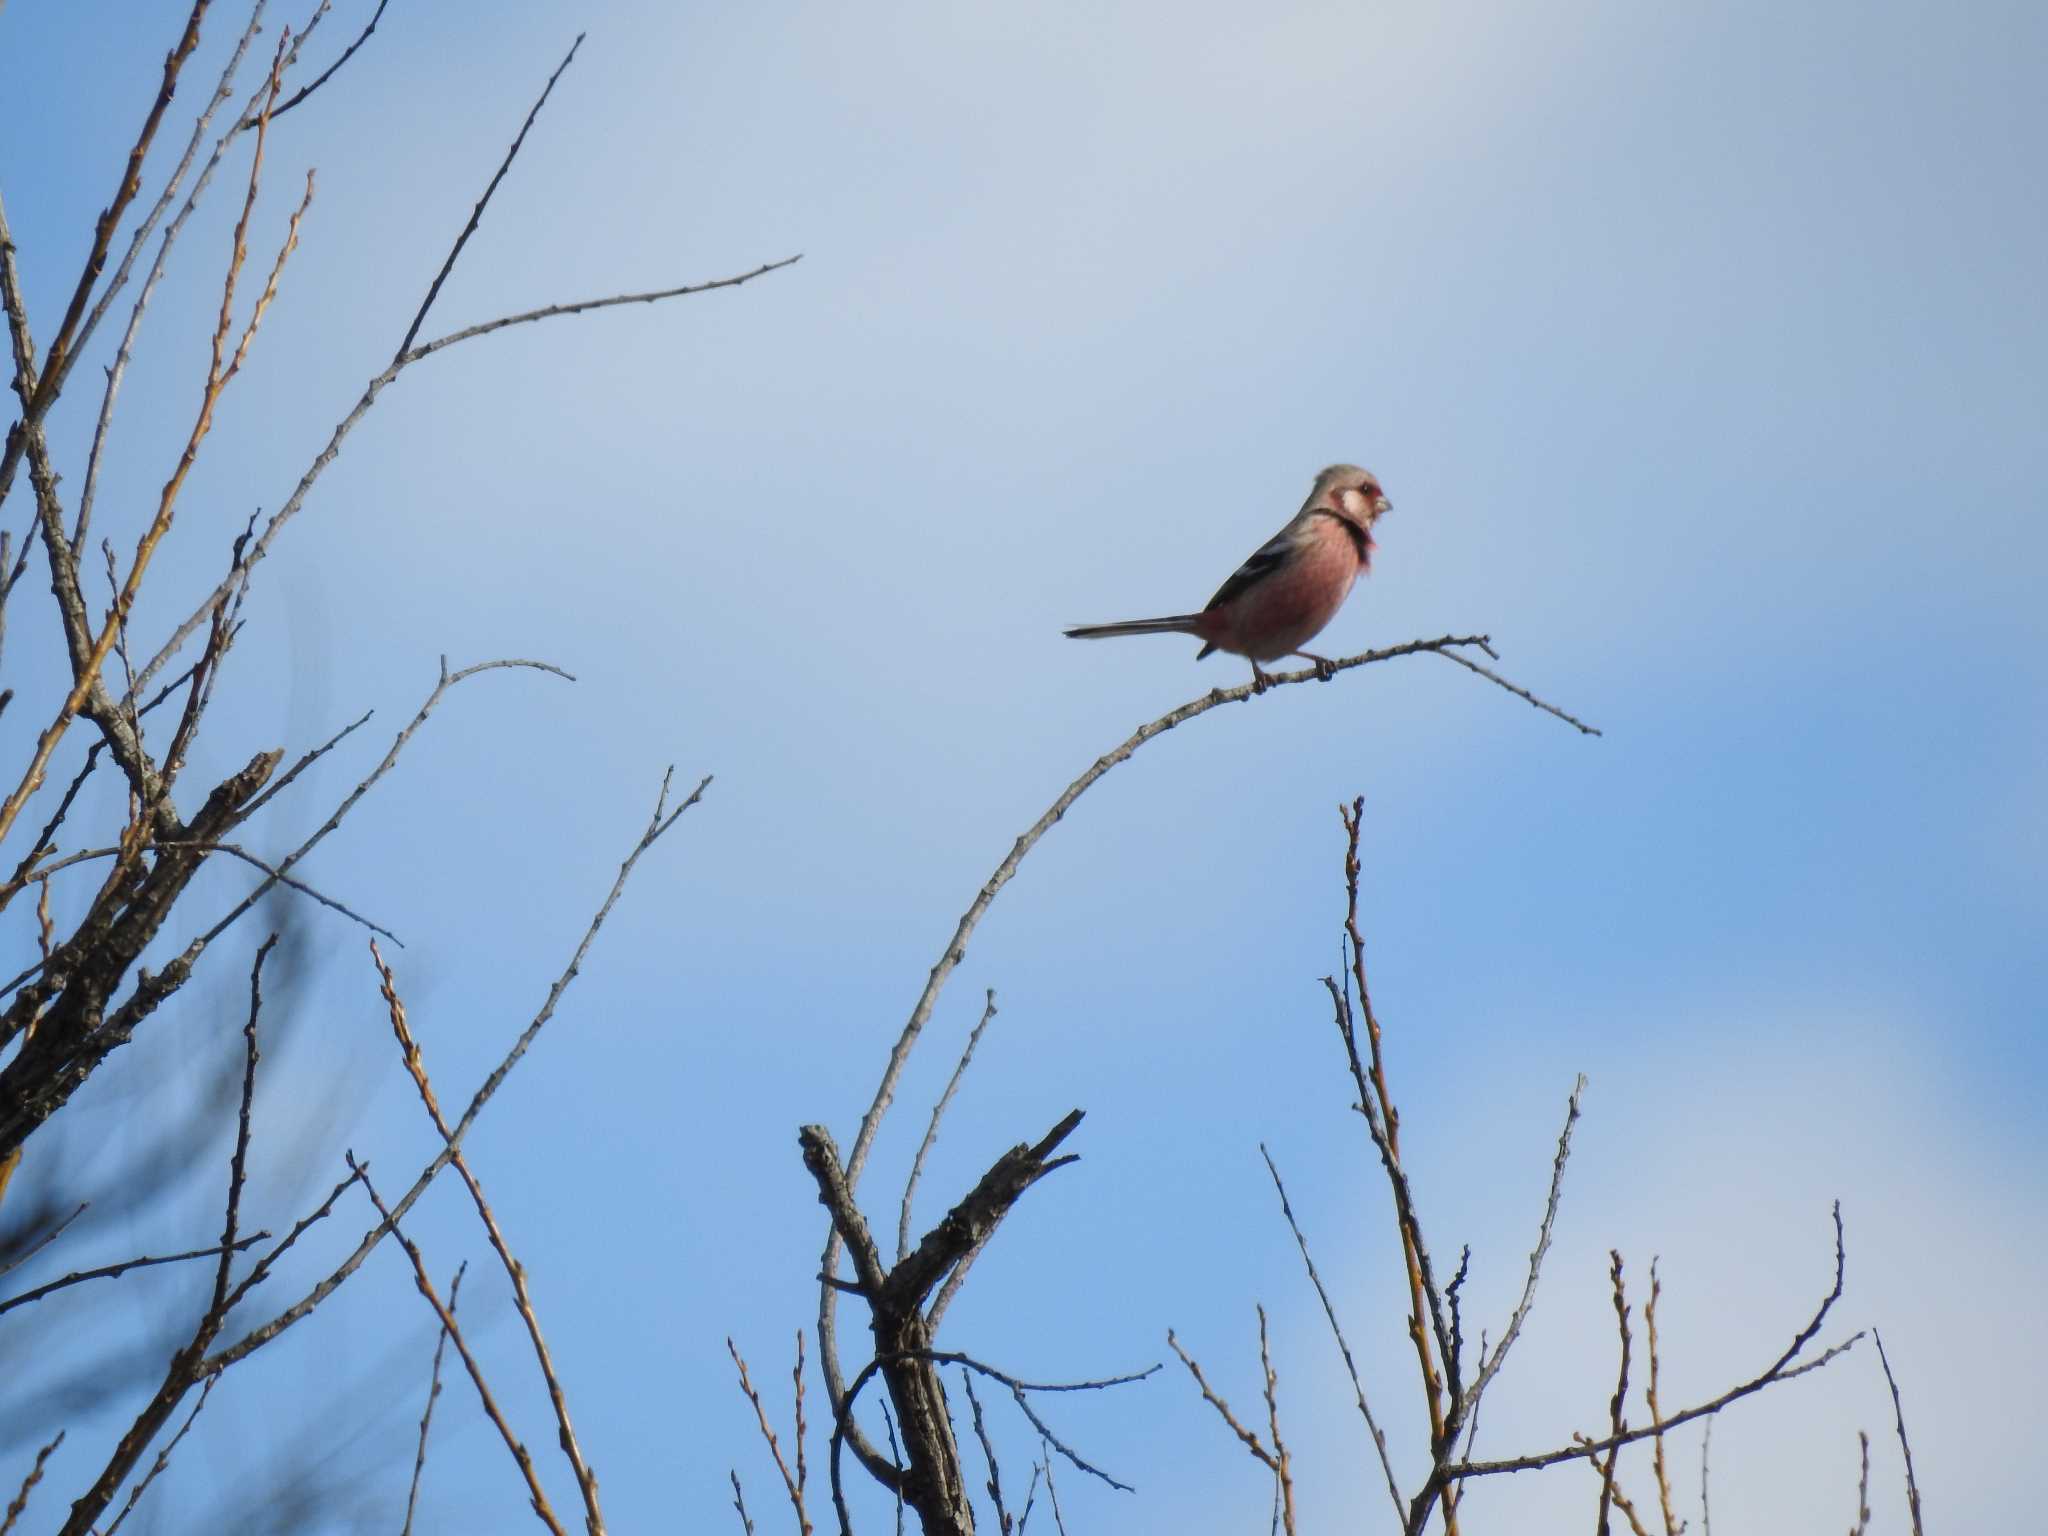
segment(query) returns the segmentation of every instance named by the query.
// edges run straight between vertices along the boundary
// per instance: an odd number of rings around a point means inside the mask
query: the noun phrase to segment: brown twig
[[[1625,1431],[1624,1409],[1627,1391],[1631,1349],[1631,1336],[1624,1284],[1622,1259],[1617,1248],[1610,1251],[1613,1301],[1620,1341],[1620,1366],[1615,1390],[1610,1405],[1610,1424],[1612,1436],[1616,1442],[1608,1452],[1604,1464],[1595,1463],[1599,1467],[1601,1487],[1595,1536],[1608,1536],[1610,1509],[1615,1497],[1615,1476],[1620,1446],[1618,1441]]]
[[[198,415],[175,469],[162,488],[154,518],[137,545],[136,555],[102,631],[76,672],[76,681],[51,724],[40,735],[29,765],[15,791],[0,806],[0,840],[7,835],[27,799],[42,782],[50,757],[74,718],[100,681],[100,671],[135,599],[155,551],[171,527],[180,490],[211,427],[216,405],[226,384],[239,367],[275,286],[277,271],[256,308],[231,363],[223,370],[222,358],[236,282],[247,253],[246,234],[259,183],[267,132],[268,108],[279,92],[286,40],[282,40],[272,66],[265,112],[259,123],[246,194],[223,287],[221,317],[215,329],[212,357]],[[83,287],[74,301],[73,312],[46,360],[44,384],[54,375],[60,345],[85,295]],[[300,214],[294,214],[284,252],[279,253],[278,272],[296,236]],[[104,239],[97,246],[103,259]]]
[[[755,1411],[760,1432],[767,1445],[792,1505],[802,1536],[810,1536],[813,1529],[805,1508],[805,1492],[802,1477],[802,1443],[801,1407],[798,1408],[799,1424],[796,1440],[799,1471],[793,1474],[783,1455],[778,1438],[769,1422],[759,1394],[751,1382],[749,1370],[730,1335],[726,1339],[728,1351],[736,1366],[740,1388]],[[802,1334],[798,1332],[799,1362],[801,1362]],[[799,1394],[801,1389],[801,1363],[799,1364],[797,1379]]]
[[[438,1104],[391,971],[372,938],[369,951],[381,979],[381,990],[404,1064],[432,1122],[451,1155],[453,1166],[467,1189],[492,1246],[512,1284],[514,1299],[548,1391],[559,1433],[559,1443],[573,1470],[584,1502],[588,1536],[601,1536],[605,1528],[599,1504],[597,1480],[585,1459],[573,1427],[566,1398],[528,1289],[525,1267],[513,1255],[481,1185],[461,1151]]]
[[[1290,1455],[1281,1437],[1277,1413],[1277,1376],[1271,1361],[1268,1337],[1267,1318],[1262,1304],[1257,1307],[1265,1400],[1268,1408],[1269,1429],[1275,1461],[1275,1473],[1280,1503],[1281,1525],[1287,1536],[1296,1536],[1295,1507]]]
[[[437,1314],[443,1330],[455,1346],[478,1393],[485,1413],[500,1434],[527,1485],[531,1507],[554,1536],[566,1536],[536,1475],[531,1455],[509,1426],[459,1328],[452,1312],[441,1300],[430,1279],[419,1249],[397,1224],[399,1216],[384,1204],[368,1177],[366,1168],[348,1152],[347,1164],[362,1183],[383,1224],[402,1248],[413,1267],[416,1287]]]
[[[1406,1505],[1392,1467],[1385,1438],[1368,1403],[1352,1353],[1335,1313],[1333,1304],[1317,1270],[1304,1236],[1295,1218],[1284,1184],[1268,1149],[1262,1142],[1260,1150],[1276,1189],[1283,1214],[1296,1241],[1309,1277],[1322,1305],[1333,1336],[1338,1346],[1354,1389],[1355,1399],[1375,1446],[1398,1520],[1406,1520]]]
[[[1859,1430],[1860,1468],[1857,1501],[1857,1515],[1849,1536],[1866,1536],[1871,1515],[1869,1500],[1870,1447],[1868,1434]]]
[[[420,1422],[415,1462],[411,1477],[401,1536],[411,1536],[426,1457],[429,1431],[436,1402],[442,1390],[441,1375],[444,1356],[449,1335],[445,1327],[438,1331],[430,1375],[430,1387]],[[448,1300],[448,1311],[452,1317],[457,1310],[460,1285],[466,1271],[466,1260],[459,1264],[452,1280]]]
[[[1911,1447],[1904,1422],[1900,1393],[1881,1340],[1881,1334],[1873,1327],[1872,1334],[1894,1406],[1896,1431],[1903,1455],[1910,1521],[1911,1536],[1922,1536],[1922,1523],[1921,1502],[1913,1465]]]
[[[1464,1401],[1456,1350],[1452,1346],[1442,1300],[1399,1147],[1400,1116],[1391,1096],[1385,1071],[1382,1033],[1370,996],[1358,907],[1360,884],[1359,844],[1363,818],[1363,797],[1357,797],[1349,808],[1338,807],[1347,838],[1344,868],[1347,893],[1345,938],[1350,960],[1345,986],[1324,978],[1359,1099],[1356,1107],[1366,1122],[1393,1197],[1410,1299],[1408,1334],[1414,1348],[1429,1421],[1433,1464],[1440,1467],[1455,1448],[1460,1427],[1457,1416]],[[1445,1536],[1458,1536],[1455,1485],[1432,1494],[1427,1486],[1418,1498],[1443,1501]],[[1351,999],[1354,992],[1366,1026],[1369,1067],[1359,1051]],[[1446,1381],[1437,1368],[1439,1359],[1448,1375],[1448,1413],[1446,1407]]]
[[[1653,1256],[1651,1267],[1651,1291],[1644,1313],[1649,1364],[1646,1403],[1653,1423],[1662,1419],[1659,1395],[1660,1359],[1656,1310],[1662,1293],[1657,1258]],[[1653,1441],[1653,1466],[1665,1536],[1678,1536],[1682,1526],[1675,1514],[1664,1437],[1658,1434]]]
[[[204,1408],[219,1378],[213,1377],[206,1380],[202,1386],[198,1400],[180,1428],[153,1461],[149,1470],[133,1487],[121,1510],[107,1528],[105,1536],[114,1536],[154,1480],[166,1469],[172,1455],[190,1430]]]
[[[1175,1332],[1169,1328],[1166,1341],[1191,1374],[1204,1400],[1210,1404],[1252,1456],[1277,1478],[1280,1472],[1280,1462],[1276,1454],[1268,1449],[1256,1433],[1243,1425],[1226,1402],[1209,1384],[1198,1363],[1179,1345]]]
[[[25,1509],[33,1489],[41,1480],[47,1460],[63,1443],[67,1432],[60,1430],[52,1440],[40,1448],[14,1499],[10,1502],[0,1523],[0,1536],[7,1536]]]

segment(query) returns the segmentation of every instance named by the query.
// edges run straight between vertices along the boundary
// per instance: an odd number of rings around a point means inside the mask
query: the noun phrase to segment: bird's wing
[[[1297,518],[1289,523],[1244,561],[1217,591],[1205,607],[1212,610],[1229,603],[1272,574],[1289,560],[1298,545],[1301,519]]]

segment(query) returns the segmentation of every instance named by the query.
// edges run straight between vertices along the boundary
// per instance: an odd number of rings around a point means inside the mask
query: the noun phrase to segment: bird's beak
[[[1372,506],[1375,517],[1386,515],[1391,509],[1391,501],[1382,493],[1374,498]]]

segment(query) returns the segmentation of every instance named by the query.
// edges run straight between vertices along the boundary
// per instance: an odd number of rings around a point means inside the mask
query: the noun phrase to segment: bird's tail
[[[1064,631],[1067,638],[1092,639],[1163,633],[1201,635],[1202,615],[1188,614],[1106,624],[1075,627]]]

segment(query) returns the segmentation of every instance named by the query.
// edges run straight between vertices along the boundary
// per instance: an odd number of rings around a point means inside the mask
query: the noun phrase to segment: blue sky
[[[248,511],[275,507],[391,348],[530,100],[576,30],[590,33],[441,300],[430,331],[549,301],[720,276],[801,250],[803,263],[742,290],[509,331],[410,370],[359,430],[260,575],[196,777],[379,713],[253,840],[286,850],[357,780],[450,661],[539,655],[580,680],[494,673],[457,693],[308,875],[406,938],[396,970],[443,1098],[462,1098],[537,1005],[645,818],[663,765],[718,781],[641,870],[563,1011],[470,1142],[533,1284],[615,1527],[719,1522],[732,1465],[764,1530],[783,1517],[722,1341],[780,1385],[823,1231],[793,1131],[821,1119],[848,1141],[888,1047],[963,904],[1060,787],[1137,724],[1242,670],[1172,639],[1074,647],[1060,627],[1198,604],[1334,459],[1370,465],[1393,497],[1375,571],[1325,637],[1339,653],[1452,630],[1492,633],[1508,674],[1603,726],[1589,741],[1427,656],[1215,712],[1149,746],[1079,804],[998,901],[934,1020],[866,1187],[883,1214],[986,986],[1001,1004],[923,1188],[931,1216],[1005,1148],[1081,1105],[1080,1163],[1026,1199],[950,1315],[944,1341],[1040,1379],[1150,1364],[1172,1325],[1234,1399],[1256,1395],[1254,1299],[1270,1309],[1307,1530],[1379,1508],[1378,1478],[1257,1153],[1279,1160],[1412,1482],[1419,1446],[1390,1231],[1319,983],[1338,952],[1340,801],[1367,797],[1365,917],[1408,1148],[1437,1253],[1473,1244],[1473,1305],[1497,1327],[1518,1286],[1566,1093],[1587,1072],[1586,1112],[1542,1301],[1482,1426],[1482,1453],[1548,1446],[1601,1421],[1612,1380],[1606,1250],[1663,1260],[1668,1405],[1762,1368],[1826,1288],[1832,1199],[1849,1229],[1845,1329],[1878,1323],[1900,1374],[1930,1520],[2001,1529],[2024,1507],[2048,1252],[2041,1113],[2044,880],[2048,217],[2038,191],[2044,13],[2027,5],[833,7],[400,4],[334,86],[277,126],[254,245],[270,248],[306,165],[320,170],[302,247],[193,481],[139,626],[162,631],[213,581]],[[227,1380],[169,1478],[159,1512],[195,1510],[254,1453],[378,1471],[366,1522],[394,1528],[432,1334],[397,1252],[381,1253],[321,1321]],[[49,334],[182,8],[15,3],[0,22],[0,175],[40,336]],[[261,1128],[278,1149],[264,1220],[286,1220],[356,1146],[397,1186],[430,1152],[356,929],[303,915]],[[1729,1414],[1714,1435],[1714,1512],[1734,1529],[1803,1531],[1853,1514],[1856,1429],[1872,1432],[1879,1519],[1904,1527],[1883,1379],[1865,1352]],[[1268,1491],[1177,1373],[1107,1402],[1058,1403],[1058,1423],[1138,1496],[1062,1479],[1071,1527],[1236,1531],[1266,1517]],[[240,161],[181,245],[121,400],[99,526],[128,540],[188,428]],[[93,1193],[128,1137],[232,1050],[251,931],[94,1093],[105,1145],[30,1157],[17,1190]],[[512,1472],[459,1380],[445,1393],[425,1492],[437,1530],[499,1530],[523,1517]],[[216,1231],[215,1162],[92,1237],[94,1263]],[[501,1280],[477,1263],[465,1292],[495,1377],[537,1450],[552,1440]],[[1477,1494],[1522,1530],[1582,1525],[1593,1480],[1572,1468]],[[412,1225],[439,1271],[489,1254],[451,1186]],[[25,581],[9,612],[9,683],[54,657],[48,599]],[[95,402],[89,366],[51,426],[76,486]],[[111,1421],[79,1417],[49,1486],[82,1488]],[[240,9],[215,16],[188,80],[212,79]],[[138,1331],[185,1292],[129,1278]],[[324,64],[369,10],[349,0],[315,39]]]

